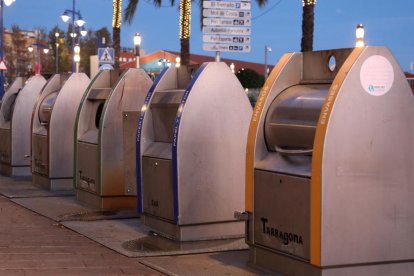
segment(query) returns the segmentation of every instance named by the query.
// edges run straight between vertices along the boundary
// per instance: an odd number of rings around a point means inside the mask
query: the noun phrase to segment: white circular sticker
[[[393,84],[394,80],[394,73],[393,68],[391,64],[385,57],[378,55],[374,55],[365,60],[361,67],[360,76],[361,84],[366,92],[371,95],[377,96],[381,96],[385,94],[389,91]]]

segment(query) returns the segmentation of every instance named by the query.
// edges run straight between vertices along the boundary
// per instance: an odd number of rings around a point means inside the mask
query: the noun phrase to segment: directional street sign
[[[208,51],[216,51],[217,53],[221,51],[228,52],[250,52],[251,16],[251,0],[203,0],[203,26],[202,30],[203,34],[203,50]]]
[[[203,9],[203,16],[206,17],[214,17],[233,18],[251,18],[251,12],[249,11],[239,11],[227,10],[207,9]]]
[[[251,26],[251,20],[249,19],[239,19],[213,18],[204,18],[203,21],[203,25],[206,26]]]
[[[203,50],[207,51],[211,51],[230,52],[242,52],[247,53],[245,52],[250,52],[250,45],[243,45],[223,44],[203,44]]]
[[[243,44],[250,44],[250,37],[248,36],[230,36],[210,35],[203,35],[203,42],[212,43],[224,43]]]
[[[250,10],[251,8],[251,4],[248,2],[240,2],[218,1],[203,1],[203,8],[212,8],[225,9],[244,10]]]
[[[250,35],[252,29],[248,28],[228,27],[203,27],[203,34],[218,34],[237,35]]]
[[[114,54],[114,48],[98,48],[98,57],[99,65],[108,64],[114,64],[115,55]]]

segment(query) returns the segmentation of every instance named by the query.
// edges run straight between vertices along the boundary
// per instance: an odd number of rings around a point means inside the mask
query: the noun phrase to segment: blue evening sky
[[[413,49],[414,41],[414,0],[383,1],[373,0],[318,0],[315,9],[314,50],[353,47],[355,42],[355,26],[359,23],[363,23],[365,27],[365,42],[369,45],[385,45],[390,49],[404,70],[409,70],[411,62],[414,62],[414,53]],[[275,64],[284,52],[300,51],[301,25],[301,17],[302,13],[301,0],[269,0],[269,4],[260,10],[252,0],[252,52],[245,54],[238,54],[222,53],[222,57],[264,63],[264,48],[266,44],[273,49],[269,56],[269,62]],[[178,23],[179,19],[178,4],[173,7],[168,6],[159,8],[152,7],[151,0],[140,0],[134,20],[131,25],[123,24],[121,30],[121,46],[132,47],[133,43],[132,37],[135,32],[140,32],[143,38],[142,47],[148,53],[161,49],[179,51],[180,47],[178,36]],[[72,8],[72,0],[16,0],[12,6],[4,8],[4,23],[7,28],[16,23],[23,29],[32,29],[38,27],[42,27],[50,30],[54,25],[58,24],[60,28],[67,28],[60,18],[64,10]],[[95,30],[106,25],[111,32],[112,10],[112,0],[76,0],[76,9],[80,10],[82,15],[87,22],[86,27]],[[193,4],[192,15],[191,52],[196,54],[213,55],[213,52],[203,52],[202,47],[202,38],[199,22],[200,12],[196,4]],[[123,0],[123,6],[126,6],[127,0]]]

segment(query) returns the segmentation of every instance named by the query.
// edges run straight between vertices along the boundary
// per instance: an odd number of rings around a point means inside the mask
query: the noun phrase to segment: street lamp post
[[[140,45],[142,41],[142,38],[140,34],[139,33],[135,33],[134,38],[135,53],[136,57],[136,68],[139,68],[140,66]]]
[[[79,72],[80,56],[80,46],[77,44],[76,44],[73,50],[74,52],[74,60],[76,65],[75,70],[76,74],[77,73]]]
[[[265,66],[264,70],[265,69],[264,75],[265,81],[268,77],[268,52],[271,52],[272,50],[271,48],[266,45],[265,46]]]
[[[160,66],[162,65],[162,69],[165,69],[166,66],[169,67],[171,66],[171,61],[167,59],[163,58],[164,59],[159,59],[157,63],[159,67]],[[161,69],[160,70],[161,72]]]
[[[32,45],[31,44],[28,48],[29,53],[32,53],[34,49]],[[35,63],[33,60],[33,65],[31,65],[31,67],[33,70],[34,72],[34,63]]]
[[[0,0],[0,10],[1,8],[0,15],[0,60],[3,61],[4,59],[4,25],[3,21],[4,11],[4,5],[9,6],[16,0]],[[4,71],[0,69],[0,101],[3,97],[4,93]]]
[[[36,43],[29,45],[28,50],[30,53],[34,51],[34,47],[36,47],[36,52],[34,55],[36,61],[36,55],[37,53],[37,66],[35,66],[36,64],[34,64],[33,68],[36,74],[40,74],[42,69],[41,60],[41,54],[40,49],[43,48],[43,52],[44,54],[48,54],[49,50],[49,45],[47,45],[40,43],[40,37],[39,39],[40,33],[39,31],[35,31],[37,34]]]
[[[181,66],[181,60],[180,56],[177,56],[175,60],[175,67],[178,68]]]
[[[73,56],[72,63],[72,72],[76,71],[75,70],[75,51],[74,53],[75,45],[75,40],[76,34],[75,29],[78,27],[82,28],[86,22],[83,19],[81,15],[79,9],[77,12],[75,9],[75,0],[73,0],[72,10],[68,9],[66,9],[61,17],[63,21],[63,22],[67,22],[71,17],[72,21],[72,35],[71,33],[72,41],[72,58]],[[70,12],[72,15],[72,17],[69,16]],[[79,17],[75,20],[75,16]]]
[[[56,75],[59,71],[58,69],[59,63],[58,58],[59,54],[58,56],[59,44],[59,39],[60,33],[58,32],[55,33],[56,41],[56,45],[55,43],[56,49],[55,47],[56,51],[55,49],[56,54],[55,52],[56,56],[55,60],[56,66]]]
[[[233,74],[235,73],[235,65],[236,64],[232,63],[230,64],[230,68]]]
[[[36,53],[34,56],[35,57],[34,59],[36,60],[36,55],[37,53],[37,67],[35,66],[33,66],[33,68],[35,72],[35,74],[41,74],[42,67],[41,62],[41,55],[40,48],[43,48],[43,52],[44,54],[48,54],[49,53],[49,49],[48,46],[38,43],[34,43],[36,44],[33,44],[28,47],[28,50],[31,54],[34,50],[34,47],[32,46],[36,46]]]
[[[356,28],[356,47],[363,47],[365,45],[364,40],[364,26],[362,24],[358,24]]]

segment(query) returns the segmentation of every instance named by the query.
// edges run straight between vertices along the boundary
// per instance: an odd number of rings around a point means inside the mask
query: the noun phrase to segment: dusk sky
[[[362,23],[365,27],[365,42],[369,45],[380,45],[387,46],[394,55],[401,66],[406,71],[410,69],[410,63],[414,61],[414,0],[383,1],[373,0],[318,0],[315,9],[314,50],[354,47],[355,41],[355,28],[358,23]],[[222,57],[264,63],[264,45],[271,47],[272,51],[269,56],[269,63],[274,65],[284,52],[300,51],[301,25],[301,19],[302,13],[301,0],[272,0],[263,8],[259,9],[252,0],[252,19],[251,52],[243,54],[222,53]],[[124,23],[121,28],[121,46],[128,47],[133,47],[133,36],[134,32],[140,32],[143,38],[141,47],[148,53],[161,49],[179,51],[180,47],[178,36],[179,24],[178,0],[176,6],[170,7],[165,0],[165,7],[155,8],[150,0],[140,0],[135,17],[131,25]],[[65,30],[67,25],[61,21],[60,16],[65,9],[72,9],[72,0],[16,0],[10,7],[6,7],[4,13],[4,24],[8,29],[15,23],[22,29],[30,30],[39,27],[49,30],[56,25]],[[95,30],[105,26],[111,31],[112,11],[112,0],[76,0],[76,10],[79,9],[86,23],[86,27]],[[206,52],[202,50],[202,36],[199,22],[200,10],[194,2],[192,9],[191,53],[214,56],[214,52]],[[127,0],[123,0],[123,8],[126,8]]]

